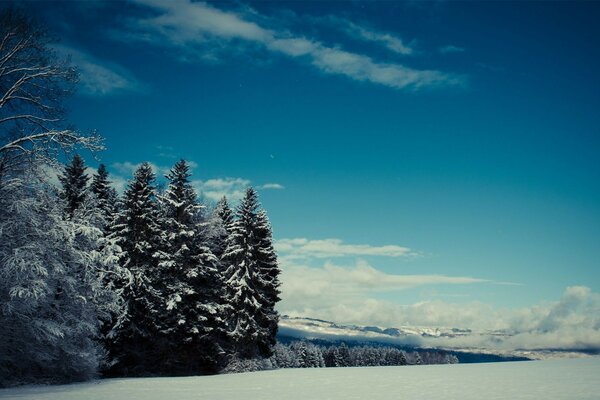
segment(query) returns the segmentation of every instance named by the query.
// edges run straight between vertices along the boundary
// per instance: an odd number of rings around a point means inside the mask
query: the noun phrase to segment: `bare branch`
[[[59,59],[56,54],[48,45],[53,41],[51,36],[42,28],[25,15],[12,9],[0,11],[0,180],[32,163],[41,162],[55,164],[61,154],[74,152],[77,148],[84,148],[94,152],[103,150],[102,140],[97,134],[83,135],[73,130],[64,120],[63,100],[72,93],[77,80],[76,70],[65,60]]]
[[[37,121],[40,122],[57,122],[60,120],[57,118],[51,119],[47,118],[39,117],[29,114],[24,114],[26,115],[16,115],[0,119],[0,124],[14,120],[21,119],[25,119],[31,122]]]

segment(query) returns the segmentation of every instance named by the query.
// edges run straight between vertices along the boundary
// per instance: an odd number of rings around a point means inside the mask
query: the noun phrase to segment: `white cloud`
[[[135,172],[140,166],[143,163],[135,163],[128,161],[116,162],[111,165],[112,173],[110,174],[109,179],[112,185],[118,193],[124,193]],[[158,165],[150,163],[151,168],[156,175],[159,180],[168,173],[171,167],[167,166]],[[191,169],[195,168],[197,164],[194,162],[189,162]]]
[[[334,23],[339,26],[347,33],[353,37],[365,41],[379,43],[395,53],[406,55],[411,55],[414,51],[411,45],[406,44],[403,40],[393,34],[381,32],[358,25],[350,21],[334,17],[329,19]]]
[[[190,182],[200,197],[210,201],[218,201],[225,195],[230,202],[237,202],[243,198],[248,187],[252,185],[251,180],[237,177],[227,177],[223,178],[214,178],[205,180],[193,179]],[[111,175],[111,179],[119,192],[123,192],[127,184],[141,164],[128,161],[111,163],[111,168],[115,173]],[[150,163],[153,170],[159,180],[169,173],[171,166],[167,166]],[[256,186],[257,189],[270,190],[284,189],[283,185],[276,183],[267,183],[265,184]],[[198,168],[198,164],[192,160],[187,162],[192,172]],[[162,146],[156,146],[161,150],[173,151],[172,147]]]
[[[441,275],[406,275],[388,274],[376,269],[364,260],[358,259],[354,266],[340,266],[328,261],[321,267],[312,267],[290,263],[285,263],[284,268],[283,291],[286,297],[297,297],[302,298],[317,291],[329,295],[336,294],[336,296],[342,293],[350,295],[359,295],[371,292],[384,292],[402,290],[421,286],[445,284],[467,284],[487,282],[487,280],[465,277],[456,277]]]
[[[282,301],[278,307],[282,313],[290,315],[315,317],[342,323],[350,323],[370,325],[395,326],[427,322],[438,324],[443,321],[438,314],[423,309],[425,305],[420,305],[421,311],[412,315],[419,320],[412,320],[406,315],[400,317],[398,312],[403,306],[388,302],[377,300],[371,297],[375,293],[399,291],[417,287],[436,285],[464,285],[490,282],[486,280],[471,277],[436,275],[404,275],[384,273],[363,260],[357,260],[355,264],[350,266],[337,265],[327,261],[322,267],[313,267],[295,263],[286,258],[281,261],[282,269]],[[455,318],[457,313],[447,315]],[[429,318],[426,322],[423,318]]]
[[[257,189],[268,190],[282,190],[286,188],[282,185],[278,183],[267,183],[257,187]]]
[[[130,37],[142,38],[149,43],[161,41],[189,50],[208,45],[221,49],[234,41],[238,48],[240,40],[248,44],[259,45],[271,51],[292,57],[306,59],[323,72],[342,75],[355,80],[380,84],[396,89],[409,88],[416,89],[428,86],[443,85],[461,85],[464,79],[462,77],[431,70],[419,70],[392,63],[380,63],[365,55],[353,53],[325,45],[319,41],[293,35],[288,32],[268,29],[233,12],[223,11],[205,3],[186,0],[167,2],[155,0],[137,0],[138,3],[154,9],[159,15],[148,18],[131,21],[129,28],[134,30],[128,33]],[[360,30],[362,37],[372,41],[383,41],[390,47],[405,53],[411,51],[399,39],[386,35],[367,30]]]
[[[465,49],[460,47],[451,45],[447,45],[440,48],[439,51],[441,54],[456,53],[463,52],[466,50]]]
[[[345,75],[359,81],[367,81],[398,89],[409,87],[416,89],[429,86],[448,85],[462,85],[462,78],[435,71],[411,69],[399,64],[383,63],[376,63],[369,57],[334,48],[321,47],[313,55],[313,64],[317,66],[322,70],[329,73]]]
[[[275,242],[275,246],[278,252],[288,259],[309,258],[322,258],[352,256],[375,256],[398,257],[412,255],[416,255],[408,248],[396,245],[373,246],[364,244],[345,244],[342,240],[333,238],[318,240],[312,240],[304,238],[295,238],[293,239],[280,239]]]
[[[192,184],[199,194],[209,200],[214,201],[220,200],[224,196],[226,196],[230,202],[235,202],[241,200],[245,194],[246,190],[250,185],[252,181],[242,178],[233,178],[229,177],[227,178],[221,178],[209,179],[204,181],[200,180],[196,180],[192,181]]]
[[[126,189],[129,182],[130,181],[126,178],[122,176],[114,174],[110,174],[109,177],[109,181],[112,187],[116,190],[118,194],[120,194],[124,193]]]
[[[228,177],[226,178],[217,178],[205,180],[196,180],[192,181],[192,184],[199,194],[206,199],[213,201],[218,201],[225,195],[230,202],[236,202],[240,200],[244,197],[246,190],[252,183],[249,179],[241,178]],[[280,190],[285,189],[283,185],[276,183],[269,183],[256,186],[257,189],[262,190]]]
[[[174,159],[178,158],[175,149],[171,146],[170,146],[159,145],[155,146],[158,151],[158,156],[164,158],[170,159]]]
[[[289,265],[283,268],[282,279],[282,301],[278,307],[281,313],[293,316],[307,316],[346,324],[369,325],[384,327],[416,326],[421,327],[453,327],[475,330],[472,335],[452,337],[417,337],[422,345],[438,347],[494,349],[504,351],[548,349],[600,349],[600,295],[585,287],[577,286],[567,287],[559,301],[543,303],[519,309],[503,309],[476,301],[455,303],[438,300],[422,301],[411,304],[402,304],[375,298],[374,293],[385,290],[400,290],[418,285],[459,284],[493,282],[465,277],[388,275],[372,269],[369,265],[352,267],[328,266],[317,268]]]
[[[129,161],[123,162],[116,162],[110,165],[112,168],[117,171],[118,174],[123,175],[128,179],[132,178],[136,170],[140,167],[142,163],[133,163]],[[165,166],[160,166],[153,163],[149,163],[153,171],[157,175],[162,176],[168,173],[171,167]]]
[[[124,68],[108,61],[100,60],[85,52],[68,46],[56,44],[53,47],[57,52],[66,56],[70,56],[73,63],[77,68],[80,76],[79,86],[82,94],[93,96],[105,96],[111,94],[127,91],[138,91],[141,87],[140,83],[133,77],[131,73]]]

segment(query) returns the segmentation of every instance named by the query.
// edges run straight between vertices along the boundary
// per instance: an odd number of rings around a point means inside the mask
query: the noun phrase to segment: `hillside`
[[[457,355],[461,363],[472,362],[513,361],[531,359],[539,360],[543,359],[585,357],[592,355],[598,355],[598,351],[594,349],[586,349],[534,348],[528,349],[505,346],[503,342],[512,337],[514,333],[499,330],[495,331],[479,331],[470,329],[451,327],[428,327],[406,326],[389,328],[372,326],[346,325],[312,318],[305,318],[282,316],[279,325],[279,340],[284,341],[300,339],[307,339],[321,344],[345,342],[349,344],[381,344],[408,349],[432,349],[443,350]]]

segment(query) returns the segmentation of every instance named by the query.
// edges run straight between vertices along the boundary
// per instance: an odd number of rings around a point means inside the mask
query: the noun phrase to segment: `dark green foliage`
[[[90,190],[96,196],[97,205],[106,217],[108,218],[116,211],[117,201],[117,194],[114,188],[111,187],[108,177],[109,175],[104,164],[100,164],[96,173],[92,178],[92,182],[90,186]]]
[[[271,241],[271,229],[265,214],[261,211],[257,193],[254,189],[248,188],[246,195],[236,212],[236,219],[230,226],[227,247],[222,258],[225,270],[225,281],[227,285],[230,313],[227,317],[228,325],[228,336],[232,352],[243,358],[264,357],[271,357],[277,330],[278,315],[274,308],[279,293],[278,268]]]
[[[85,199],[89,177],[85,173],[85,165],[83,160],[77,153],[73,158],[70,164],[66,166],[63,175],[59,177],[62,187],[61,197],[65,204],[65,211],[68,218],[72,218],[75,212],[83,203]]]
[[[160,329],[160,317],[164,313],[165,305],[164,299],[156,288],[160,277],[156,255],[161,242],[161,234],[154,182],[155,177],[149,164],[144,162],[137,170],[124,196],[122,210],[116,217],[111,228],[112,236],[123,251],[120,263],[130,274],[130,280],[114,283],[122,290],[126,306],[126,315],[108,336],[110,356],[115,360],[109,373],[123,375],[143,375],[152,373],[158,368],[160,348],[158,340]]]
[[[163,339],[170,344],[165,368],[174,373],[186,373],[215,372],[220,364],[223,352],[220,346],[224,330],[224,324],[221,316],[224,299],[223,283],[219,273],[218,260],[208,247],[202,229],[201,206],[197,203],[196,194],[189,181],[190,174],[189,167],[185,161],[181,159],[171,170],[167,176],[169,183],[165,194],[161,196],[163,232],[163,246],[159,263],[161,279],[161,290],[166,302],[166,311],[161,320]]]

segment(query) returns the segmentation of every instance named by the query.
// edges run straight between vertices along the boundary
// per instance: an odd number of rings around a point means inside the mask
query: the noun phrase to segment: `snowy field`
[[[478,399],[545,399],[600,399],[600,358],[478,364],[355,368],[292,369],[217,376],[168,378],[109,379],[90,383],[46,387],[36,386],[0,390],[0,399],[79,400],[181,400],[198,399],[207,400],[218,399],[231,400],[276,399],[297,400],[400,399]]]

